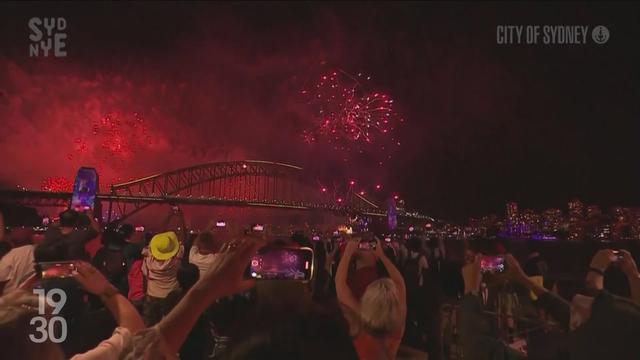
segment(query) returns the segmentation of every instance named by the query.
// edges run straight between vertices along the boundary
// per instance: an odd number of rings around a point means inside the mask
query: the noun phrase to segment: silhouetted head
[[[67,209],[59,214],[60,221],[60,226],[63,227],[72,228],[77,226],[79,219],[79,213],[71,209]]]

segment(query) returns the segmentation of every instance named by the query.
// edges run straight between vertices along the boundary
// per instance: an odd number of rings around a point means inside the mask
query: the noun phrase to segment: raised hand
[[[98,296],[113,292],[115,289],[111,283],[94,267],[88,263],[80,261],[76,263],[76,272],[72,277],[88,292]]]
[[[637,266],[632,256],[628,251],[624,250],[618,250],[622,256],[618,263],[621,270],[629,277],[638,277],[639,274]]]
[[[232,295],[239,292],[247,290],[254,286],[254,281],[250,280],[244,279],[244,273],[252,256],[265,244],[265,240],[261,238],[253,238],[245,237],[238,240],[233,240],[224,244],[208,271],[203,276],[194,287],[203,294],[214,300],[218,298]]]
[[[614,252],[610,249],[604,249],[597,252],[592,259],[590,266],[592,268],[594,268],[604,272],[608,268],[612,261],[616,256]]]

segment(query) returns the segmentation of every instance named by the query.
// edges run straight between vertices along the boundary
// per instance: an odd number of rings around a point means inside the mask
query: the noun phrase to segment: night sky
[[[388,191],[398,192],[410,207],[443,219],[463,221],[469,216],[504,212],[504,202],[517,200],[522,208],[564,207],[573,196],[603,206],[640,204],[640,167],[638,141],[640,134],[640,5],[628,4],[507,4],[446,3],[340,4],[190,4],[182,2],[174,4],[3,3],[0,7],[0,118],[1,186],[38,188],[43,178],[50,176],[71,176],[80,165],[100,166],[103,179],[127,179],[203,162],[251,158],[295,163],[326,179],[356,179],[363,187],[382,182]],[[298,95],[301,88],[332,67],[371,75],[371,88],[393,95],[396,109],[405,120],[397,134],[402,143],[390,161],[379,167],[375,153],[343,161],[344,155],[323,144],[305,145],[299,135],[311,115]],[[612,35],[607,43],[579,45],[496,45],[496,25],[550,25],[605,25]],[[102,156],[91,124],[108,113],[140,113],[148,125],[148,140],[120,158]],[[28,20],[35,16],[63,16],[67,21],[67,58],[29,58]]]

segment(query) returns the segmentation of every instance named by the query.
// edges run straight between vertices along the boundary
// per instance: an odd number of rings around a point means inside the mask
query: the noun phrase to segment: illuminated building
[[[568,202],[569,216],[569,240],[581,240],[584,235],[583,223],[584,221],[584,204],[578,199],[574,199]]]
[[[551,208],[544,211],[542,217],[542,231],[545,233],[550,234],[558,232],[561,226],[562,220],[562,213],[560,209],[555,208]]]
[[[523,210],[522,220],[521,218],[523,224],[522,228],[524,234],[528,235],[540,232],[540,216],[534,211],[530,209]]]
[[[599,239],[604,239],[603,230],[603,215],[601,211],[599,206],[595,205],[589,205],[586,209],[586,216],[585,221],[584,234],[586,238]]]
[[[512,235],[519,234],[518,227],[519,220],[518,213],[518,204],[515,202],[510,202],[506,204],[506,214],[507,232]]]

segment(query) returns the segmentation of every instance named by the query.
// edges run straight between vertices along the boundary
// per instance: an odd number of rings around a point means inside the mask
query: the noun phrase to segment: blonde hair
[[[397,288],[391,279],[387,278],[383,278],[375,281],[368,285],[361,299],[360,313],[360,317],[364,330],[373,335],[383,336],[391,333],[397,330],[402,326],[400,310],[401,306]]]

